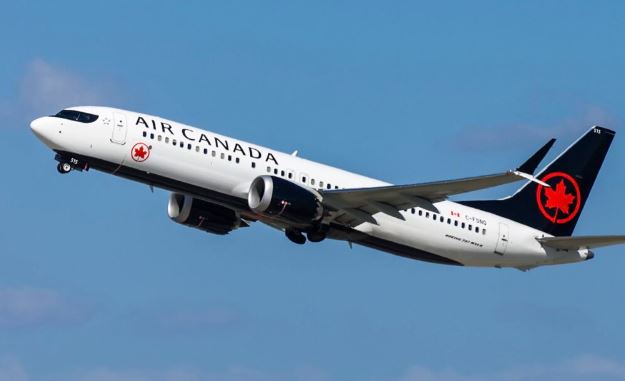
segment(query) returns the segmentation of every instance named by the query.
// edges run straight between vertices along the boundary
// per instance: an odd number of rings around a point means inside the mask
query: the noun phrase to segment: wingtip
[[[528,174],[533,174],[540,163],[544,158],[552,147],[556,141],[556,139],[552,138],[526,161],[519,167],[516,169],[520,172]]]

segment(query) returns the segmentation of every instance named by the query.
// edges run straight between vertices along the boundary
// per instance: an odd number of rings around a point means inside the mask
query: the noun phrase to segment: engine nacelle
[[[252,183],[248,195],[248,205],[252,211],[258,214],[290,223],[301,225],[309,225],[319,221],[323,215],[323,209],[318,195],[307,189],[287,180],[274,176],[265,175],[257,177]]]
[[[171,193],[168,205],[168,214],[171,219],[178,223],[207,232],[222,235],[226,234],[240,226],[241,220],[237,213],[232,209],[181,194],[175,193]]]

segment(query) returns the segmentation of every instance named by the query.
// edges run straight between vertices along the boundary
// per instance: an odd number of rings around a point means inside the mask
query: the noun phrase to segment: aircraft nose
[[[41,137],[43,135],[43,131],[45,127],[44,117],[40,117],[32,121],[30,124],[31,129],[36,135]]]
[[[37,138],[41,141],[48,146],[52,148],[57,146],[54,142],[55,139],[54,130],[55,132],[54,125],[48,117],[41,117],[32,121],[30,124],[31,129]]]

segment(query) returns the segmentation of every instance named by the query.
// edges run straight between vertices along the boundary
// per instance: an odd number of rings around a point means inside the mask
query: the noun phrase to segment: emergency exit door
[[[502,255],[504,255],[507,249],[508,244],[509,240],[509,229],[507,224],[501,223],[499,225],[499,234],[498,239],[495,250],[495,253]]]

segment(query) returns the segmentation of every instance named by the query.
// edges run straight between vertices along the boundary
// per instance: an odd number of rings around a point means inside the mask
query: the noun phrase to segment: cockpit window
[[[92,123],[98,119],[98,115],[96,115],[84,112],[73,110],[63,110],[59,112],[53,117],[57,117],[66,119],[76,121],[83,123]]]

